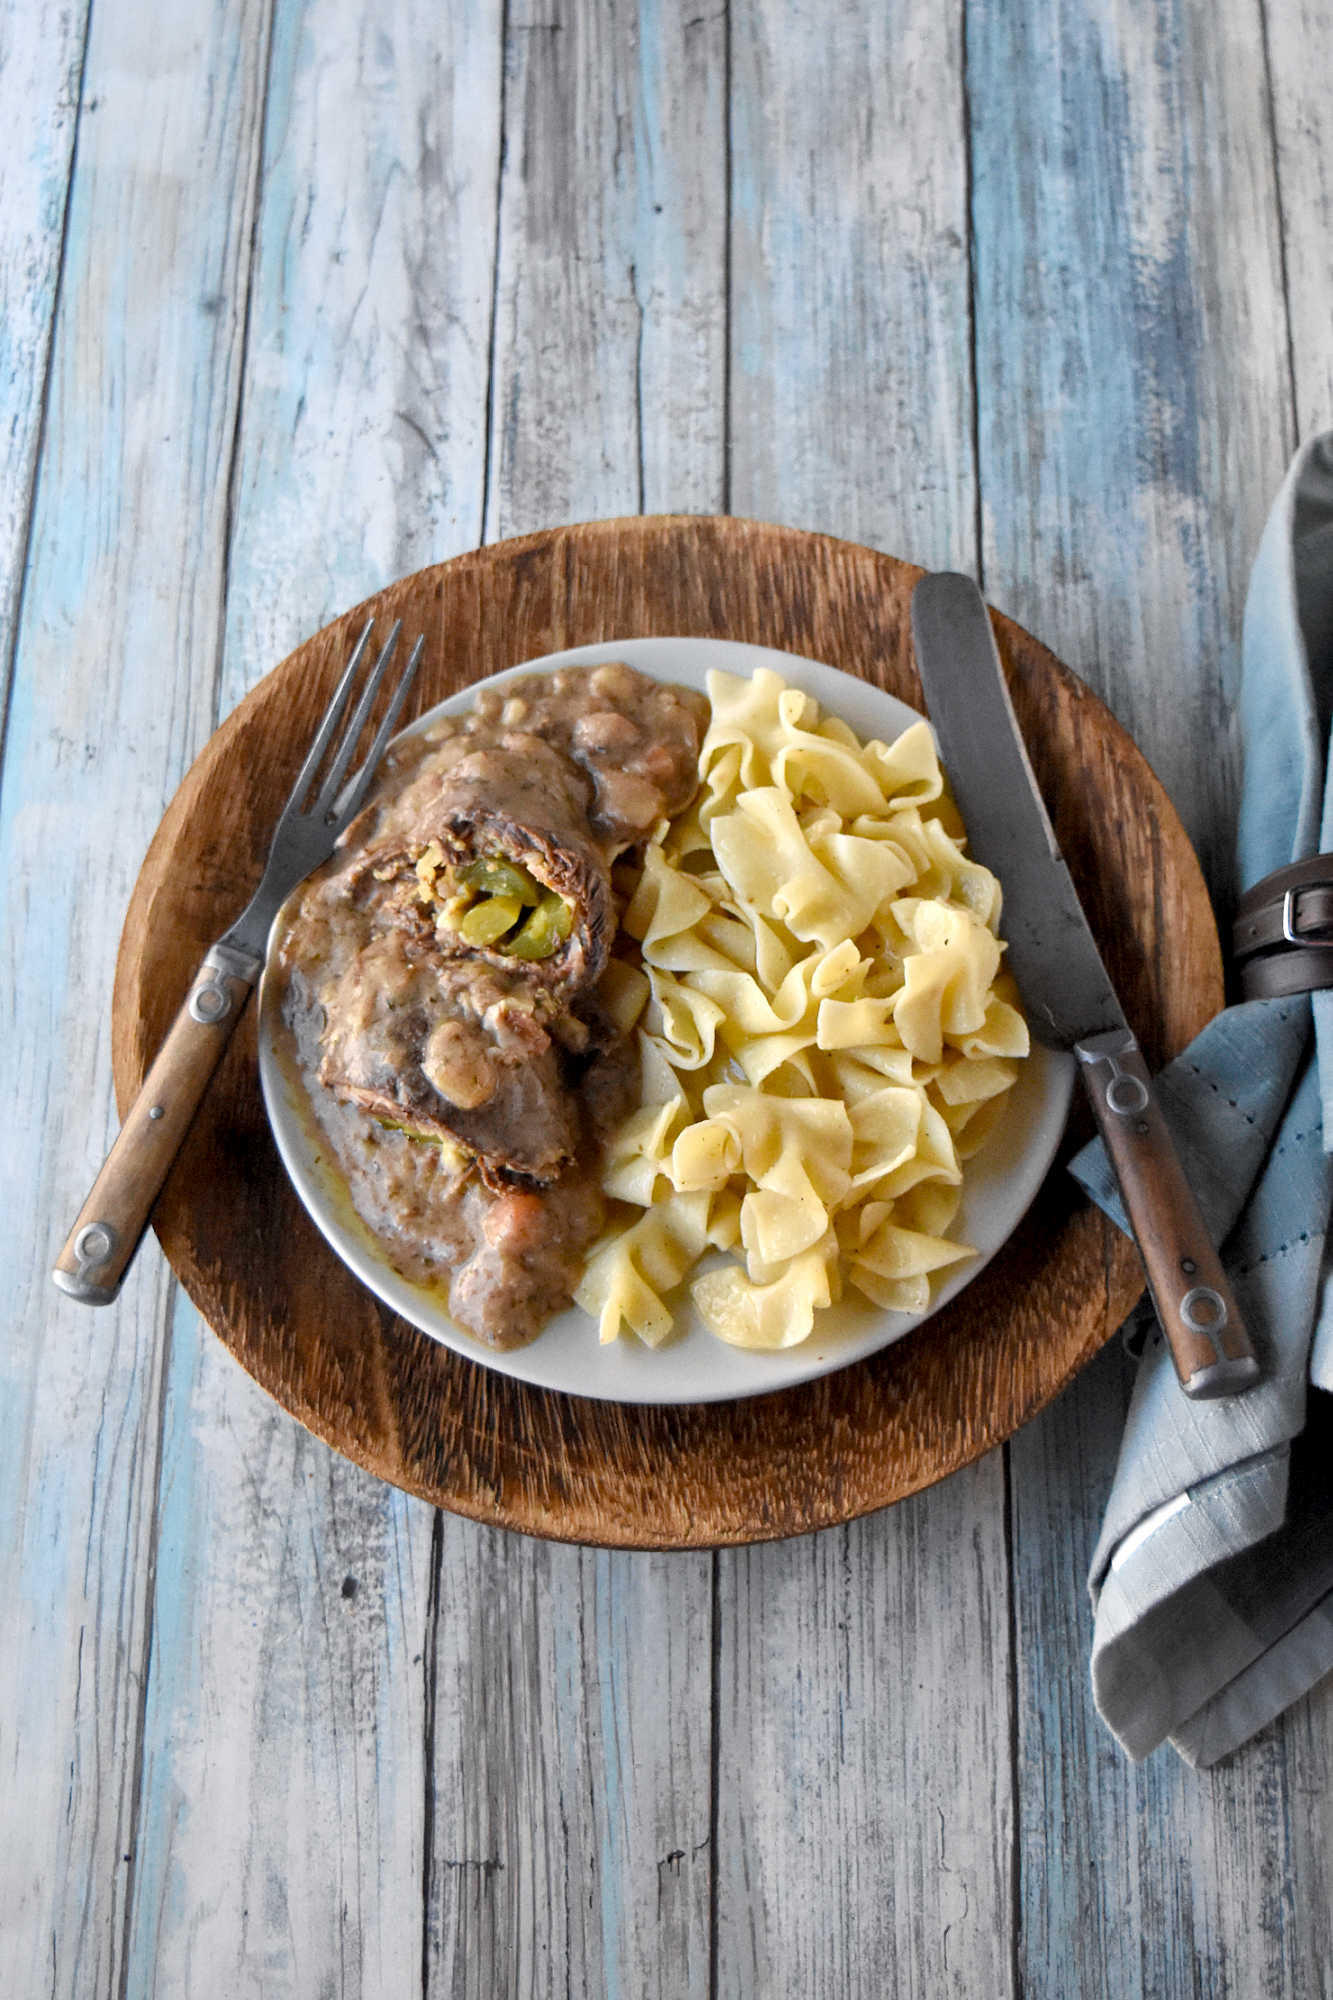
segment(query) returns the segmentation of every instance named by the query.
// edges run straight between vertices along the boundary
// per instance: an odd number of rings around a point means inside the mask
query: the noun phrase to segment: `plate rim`
[[[428,1504],[488,1526],[600,1548],[698,1550],[749,1545],[845,1524],[916,1494],[975,1462],[1050,1404],[1110,1339],[1143,1291],[1134,1245],[1055,1168],[1004,1251],[931,1332],[790,1394],[668,1410],[550,1394],[470,1363],[395,1318],[332,1256],[291,1188],[271,1140],[258,1085],[254,1010],[248,1007],[152,1220],[172,1270],[230,1358],[287,1417],[368,1472]],[[713,515],[654,514],[560,524],[463,551],[378,584],[275,662],[201,748],[166,807],[131,892],[116,961],[110,1038],[116,1103],[123,1115],[138,1091],[204,950],[254,888],[291,778],[365,619],[402,616],[433,635],[423,673],[433,691],[451,692],[484,667],[620,628],[731,637],[843,663],[851,673],[914,699],[909,593],[924,571],[901,556],[813,529]],[[1093,689],[1026,626],[990,606],[1024,726],[1054,784],[1068,784],[1067,846],[1076,880],[1094,895],[1094,927],[1131,984],[1139,1030],[1157,1065],[1177,1054],[1224,1003],[1222,944],[1202,868],[1177,810],[1143,750]]]
[[[629,1335],[605,1348],[597,1341],[595,1320],[571,1303],[525,1346],[494,1350],[452,1322],[428,1289],[397,1273],[345,1196],[328,1196],[319,1183],[337,1170],[327,1158],[312,1160],[314,1113],[291,1103],[298,1086],[277,1045],[275,984],[270,970],[274,929],[257,994],[259,1078],[267,1123],[285,1172],[304,1210],[338,1260],[372,1295],[424,1335],[463,1359],[539,1391],[637,1407],[664,1409],[742,1403],[810,1385],[871,1359],[929,1324],[980,1275],[1020,1226],[1054,1162],[1068,1121],[1076,1068],[1072,1055],[1046,1048],[1034,1038],[1017,1086],[1018,1102],[1034,1097],[1040,1110],[1039,1144],[1019,1150],[1023,1190],[998,1236],[939,1282],[927,1313],[911,1315],[854,1307],[864,1330],[850,1335],[835,1322],[794,1347],[772,1352],[731,1348],[695,1323],[647,1355],[667,1355],[693,1341],[698,1351],[718,1351],[726,1368],[737,1355],[745,1373],[768,1364],[770,1379],[716,1384],[690,1379],[683,1393],[654,1392],[648,1384],[574,1379],[569,1370],[542,1366],[541,1349],[549,1334],[585,1337],[592,1358],[643,1346]],[[466,684],[406,724],[395,740],[410,739],[444,715],[466,712],[483,692],[538,672],[623,658],[654,678],[670,677],[632,657],[646,649],[686,647],[692,654],[743,655],[754,662],[749,671],[780,661],[820,680],[845,684],[850,705],[883,706],[915,720],[930,720],[898,695],[840,667],[791,650],[738,640],[679,633],[624,636],[565,648],[526,659]],[[848,1349],[833,1356],[813,1352],[819,1341]],[[835,712],[825,694],[807,688],[828,711]],[[350,1226],[336,1211],[344,1205],[356,1218]],[[971,1193],[989,1191],[984,1171]]]

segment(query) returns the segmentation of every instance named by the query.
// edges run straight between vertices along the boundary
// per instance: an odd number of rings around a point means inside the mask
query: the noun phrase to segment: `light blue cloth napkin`
[[[1091,1673],[1098,1711],[1134,1759],[1169,1739],[1192,1764],[1209,1765],[1233,1750],[1333,1668],[1333,1397],[1333,1311],[1333,1288],[1325,1286],[1325,1245],[1333,1183],[1333,993],[1246,1002],[1223,1011],[1157,1080],[1163,1108],[1223,1257],[1262,1364],[1262,1382],[1242,1398],[1195,1404],[1181,1393],[1166,1344],[1154,1321],[1145,1341],[1113,1486],[1089,1579],[1096,1614]],[[1298,453],[1276,500],[1255,561],[1245,613],[1240,714],[1246,759],[1237,846],[1242,889],[1287,863],[1333,849],[1333,781],[1328,748],[1333,699],[1333,431],[1315,438]],[[1126,1229],[1116,1182],[1099,1141],[1079,1153],[1071,1168],[1095,1201]]]

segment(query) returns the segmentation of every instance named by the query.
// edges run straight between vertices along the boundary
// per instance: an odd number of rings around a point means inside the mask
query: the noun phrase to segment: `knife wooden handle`
[[[1155,1097],[1139,1045],[1127,1027],[1087,1038],[1075,1044],[1075,1055],[1114,1167],[1145,1269],[1150,1292],[1186,1394],[1199,1400],[1239,1394],[1258,1381],[1259,1367],[1238,1308]]]
[[[241,969],[245,955],[218,946],[206,956],[55,1264],[51,1277],[61,1290],[87,1304],[109,1304],[114,1300],[148,1222],[148,1216],[234,1029],[254,980]]]

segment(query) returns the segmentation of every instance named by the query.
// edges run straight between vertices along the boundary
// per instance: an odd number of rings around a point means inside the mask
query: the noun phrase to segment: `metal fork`
[[[153,1205],[262,967],[271,923],[290,892],[327,857],[364,802],[415,675],[425,641],[418,637],[362,764],[348,777],[351,761],[393,657],[401,631],[401,620],[394,624],[363,687],[331,762],[316,789],[316,781],[346,710],[373,628],[373,618],[364,628],[316,734],[277,825],[260,885],[244,912],[208,952],[56,1262],[51,1276],[62,1291],[87,1304],[105,1304],[114,1301],[145,1228]]]

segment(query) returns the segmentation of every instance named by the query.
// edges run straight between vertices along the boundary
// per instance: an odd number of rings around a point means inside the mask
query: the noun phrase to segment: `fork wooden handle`
[[[1145,1269],[1150,1292],[1185,1393],[1197,1400],[1241,1394],[1259,1379],[1259,1367],[1234,1296],[1155,1097],[1144,1060],[1134,1035],[1125,1027],[1075,1043],[1080,1069],[1116,1174]]]
[[[51,1272],[55,1283],[69,1295],[89,1305],[113,1302],[147,1225],[149,1214],[235,1027],[260,967],[247,954],[217,945],[207,954]]]

